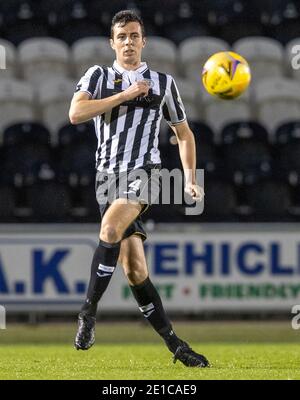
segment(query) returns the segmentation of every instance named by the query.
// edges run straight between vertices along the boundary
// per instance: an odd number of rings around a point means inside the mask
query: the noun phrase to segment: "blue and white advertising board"
[[[300,304],[300,235],[294,231],[277,231],[271,228],[262,232],[250,231],[232,232],[223,228],[222,230],[193,233],[155,233],[149,234],[145,247],[151,279],[158,289],[167,310],[188,312],[215,311],[290,311],[293,305]],[[55,233],[23,234],[14,233],[0,234],[0,304],[8,311],[75,311],[79,310],[86,291],[90,273],[90,264],[98,239],[96,234],[84,233]],[[115,273],[101,303],[101,311],[133,311],[137,308],[120,265]]]

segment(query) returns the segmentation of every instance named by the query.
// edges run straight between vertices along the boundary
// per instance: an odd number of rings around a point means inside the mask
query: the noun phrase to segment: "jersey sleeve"
[[[89,94],[92,99],[95,99],[97,95],[98,89],[101,81],[103,77],[103,71],[101,67],[96,65],[87,70],[85,74],[81,78],[76,86],[75,93],[80,92],[85,92]]]
[[[163,115],[166,121],[171,125],[175,125],[185,121],[186,117],[185,109],[178,90],[177,86],[173,77],[169,76],[168,83],[167,87],[166,92],[165,102],[163,106]]]

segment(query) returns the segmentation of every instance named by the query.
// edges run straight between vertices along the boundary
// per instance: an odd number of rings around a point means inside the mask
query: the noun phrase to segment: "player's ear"
[[[115,50],[114,43],[113,39],[110,39],[110,44],[112,49]]]
[[[143,37],[142,41],[143,45],[143,49],[145,47],[146,43],[146,37]]]

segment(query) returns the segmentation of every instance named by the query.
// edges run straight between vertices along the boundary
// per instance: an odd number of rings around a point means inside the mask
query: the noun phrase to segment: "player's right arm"
[[[100,99],[92,100],[89,93],[85,92],[79,92],[75,93],[71,102],[69,113],[70,122],[75,125],[88,121],[93,118],[106,112],[117,106],[123,102],[122,93],[111,96],[104,99]]]
[[[90,94],[84,91],[82,91],[75,93],[71,102],[69,113],[70,122],[76,125],[88,121],[97,116],[109,111],[115,107],[125,102],[133,99],[139,96],[145,96],[148,94],[149,86],[146,81],[141,81],[133,83],[129,88],[124,91],[103,99],[92,99]]]

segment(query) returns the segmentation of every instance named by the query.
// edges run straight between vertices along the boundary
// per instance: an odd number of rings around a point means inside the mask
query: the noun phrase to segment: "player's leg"
[[[91,315],[95,316],[98,302],[106,289],[116,267],[119,255],[122,236],[127,227],[134,221],[141,211],[141,205],[129,203],[125,203],[124,199],[116,199],[105,213],[102,220],[99,238],[99,245],[95,252],[92,264],[90,281],[87,296],[87,298],[82,310]]]
[[[196,353],[189,347],[187,343],[178,338],[174,332],[170,321],[165,311],[159,294],[150,280],[142,240],[140,236],[132,235],[122,241],[119,259],[133,294],[139,306],[140,310],[155,330],[164,340],[168,348],[174,355],[174,362],[177,358],[187,366],[206,367],[210,364],[205,357]]]
[[[171,324],[164,310],[159,294],[150,280],[142,241],[141,237],[137,235],[132,235],[122,241],[119,261],[122,266],[130,287],[140,309],[144,316],[158,333],[163,337],[168,334],[172,336],[173,333]]]
[[[75,340],[75,347],[78,349],[86,350],[92,346],[95,340],[94,332],[96,320],[97,305],[103,294],[107,288],[117,264],[120,250],[120,245],[123,234],[127,227],[134,221],[141,211],[142,205],[130,203],[124,201],[124,199],[116,199],[109,207],[103,216],[99,238],[99,244],[94,254],[92,262],[90,279],[86,299],[78,318],[78,331]]]
[[[121,245],[119,259],[118,261],[122,266],[124,273],[129,284],[131,286],[137,285],[143,282],[148,278],[149,274],[144,251],[142,240],[140,235],[134,234],[122,240]],[[129,262],[134,259],[134,262]]]

